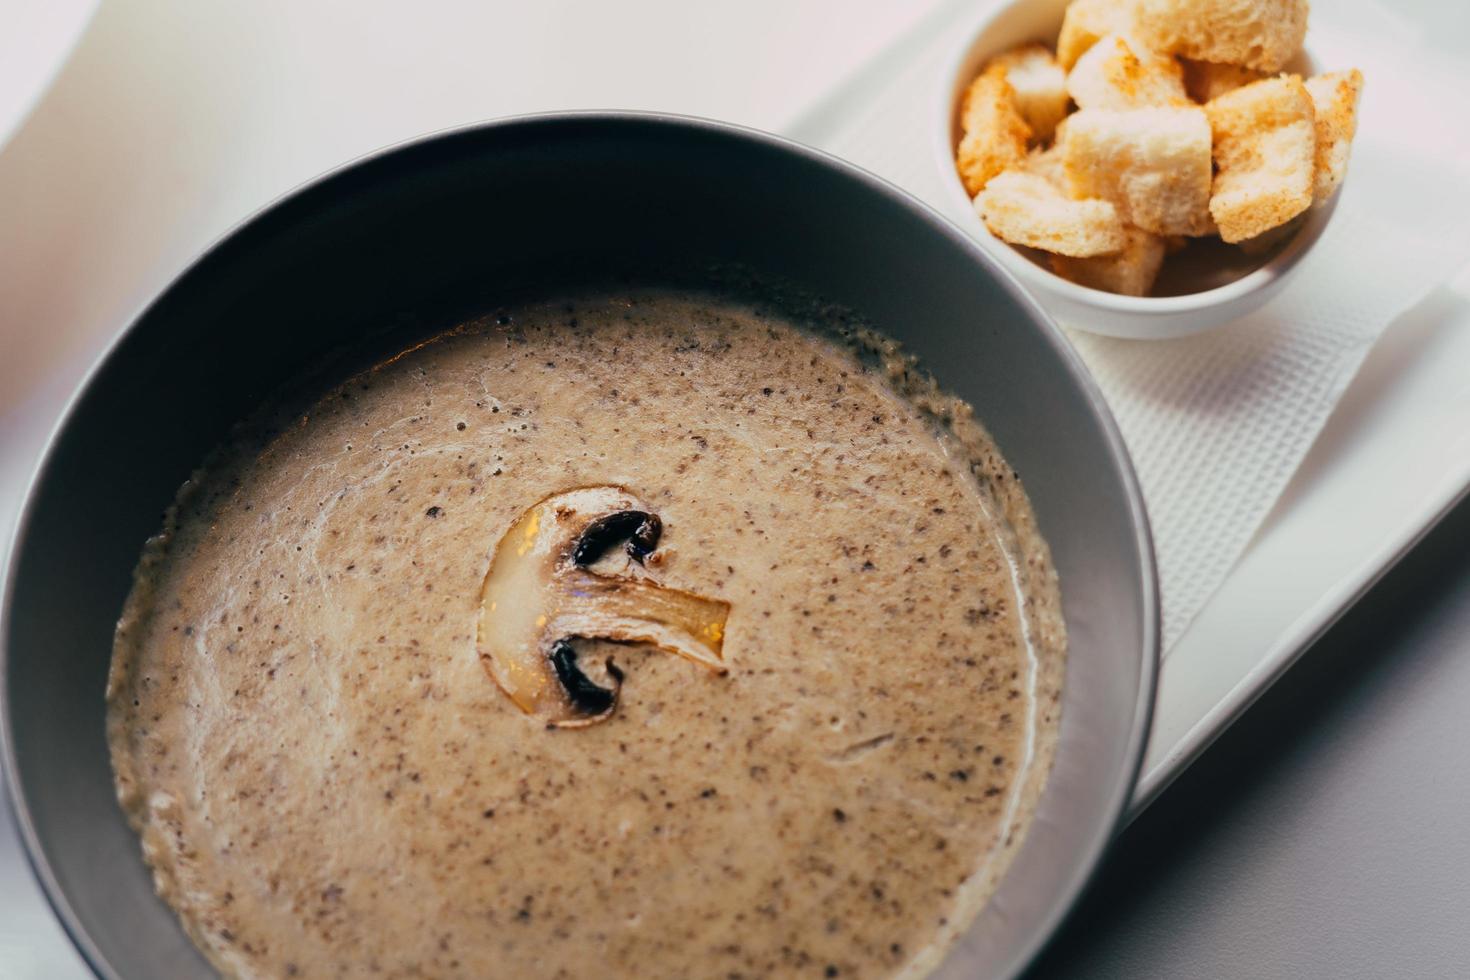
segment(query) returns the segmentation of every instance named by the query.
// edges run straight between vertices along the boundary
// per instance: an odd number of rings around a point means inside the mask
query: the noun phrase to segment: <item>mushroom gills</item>
[[[600,717],[611,712],[616,700],[616,690],[598,686],[582,670],[578,663],[578,653],[569,640],[562,639],[553,644],[550,656],[551,663],[561,684],[573,705],[589,717]],[[605,662],[605,669],[615,685],[620,685],[623,675],[610,656]]]
[[[641,564],[656,547],[662,531],[662,524],[657,515],[639,510],[621,510],[594,520],[581,534],[572,555],[573,563],[584,567],[593,564],[618,540],[626,540],[626,555]]]
[[[662,527],[660,519],[623,487],[601,485],[550,496],[521,514],[497,543],[482,589],[476,649],[490,677],[521,710],[553,727],[580,727],[607,719],[616,709],[623,672],[609,661],[606,672],[610,687],[599,687],[580,668],[572,640],[584,638],[654,646],[723,674],[723,640],[730,604],[657,583],[639,565],[656,548]],[[631,563],[621,574],[605,574],[583,567],[601,558],[621,539]]]

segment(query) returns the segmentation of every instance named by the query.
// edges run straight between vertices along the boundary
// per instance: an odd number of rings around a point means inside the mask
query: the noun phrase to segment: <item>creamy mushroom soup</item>
[[[163,897],[213,964],[227,976],[641,977],[912,976],[930,970],[985,904],[1022,837],[1051,760],[1065,647],[1056,581],[1021,486],[963,404],[943,397],[882,339],[856,330],[813,329],[757,306],[696,294],[641,289],[503,309],[383,360],[297,412],[263,411],[191,479],[145,551],[118,630],[108,693],[108,730],[119,795]]]

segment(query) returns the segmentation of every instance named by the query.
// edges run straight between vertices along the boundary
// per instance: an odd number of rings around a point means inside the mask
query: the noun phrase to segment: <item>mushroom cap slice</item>
[[[570,641],[579,638],[651,645],[723,673],[722,648],[729,603],[658,584],[641,565],[655,545],[662,526],[655,514],[625,487],[596,485],[553,495],[530,507],[514,521],[496,545],[482,589],[477,634],[477,652],[490,677],[521,710],[553,727],[578,727],[604,720],[615,711],[622,673],[609,662],[606,673],[612,689],[599,688],[582,673]],[[628,565],[619,574],[589,568],[606,551],[609,533],[627,538]]]

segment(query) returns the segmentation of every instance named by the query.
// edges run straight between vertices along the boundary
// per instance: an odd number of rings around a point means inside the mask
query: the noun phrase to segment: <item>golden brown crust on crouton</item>
[[[1067,91],[1080,108],[1126,109],[1152,105],[1188,104],[1181,65],[1173,57],[1152,52],[1136,39],[1120,34],[1110,34],[1096,42],[1076,63],[1066,81]]]
[[[1342,182],[1347,170],[1352,140],[1357,127],[1357,108],[1363,85],[1363,77],[1360,71],[1354,70],[1328,73],[1306,80],[1305,85],[1312,99],[1315,112],[1316,151],[1314,166],[1314,203],[1319,205],[1328,200]]]
[[[1053,272],[1079,285],[1123,295],[1138,296],[1148,295],[1163,263],[1166,251],[1165,239],[1133,227],[1125,229],[1126,242],[1123,248],[1115,254],[1084,258],[1054,255],[1050,258]]]
[[[1282,245],[1298,231],[1305,220],[1305,212],[1293,219],[1252,238],[1246,239],[1234,244],[1245,254],[1254,257],[1265,257]]]
[[[1190,98],[1201,105],[1228,92],[1265,77],[1264,73],[1257,70],[1240,66],[1182,59],[1185,89]]]
[[[1005,66],[996,64],[989,67],[974,80],[965,95],[961,110],[962,137],[957,150],[957,168],[971,197],[980,192],[991,178],[1024,159],[1031,131],[1017,108],[1013,89],[1007,80]]]
[[[1069,117],[1062,147],[1070,188],[1075,197],[1099,197],[1114,202],[1123,220],[1158,235],[1200,235],[1210,232],[1211,150],[1210,126],[1203,109],[1192,105],[1121,110],[1083,109]]]
[[[1026,44],[1004,53],[991,62],[1004,67],[1007,80],[1012,87],[1017,108],[1031,130],[1033,139],[1040,142],[1050,141],[1056,126],[1067,113],[1069,97],[1066,88],[1066,74],[1046,46],[1038,44]]]
[[[1091,256],[1115,252],[1125,246],[1124,227],[1113,205],[1102,200],[1073,200],[1044,176],[1016,169],[1008,171],[993,178],[975,200],[976,211],[993,234],[1007,242],[1072,256]]]
[[[1281,70],[1300,50],[1307,30],[1309,0],[1139,0],[1138,31],[1142,40],[1159,50],[1202,61],[1239,65],[1271,72]]]
[[[1312,204],[1313,195],[1316,140],[1313,102],[1299,76],[1286,75],[1251,83],[1217,98],[1204,107],[1212,128],[1216,171],[1209,209],[1218,225],[1223,240],[1234,243],[1253,238],[1296,217]]]
[[[1081,56],[1101,38],[1113,33],[1127,33],[1132,30],[1136,16],[1137,0],[1072,0],[1065,12],[1057,46],[1057,61],[1069,71]]]

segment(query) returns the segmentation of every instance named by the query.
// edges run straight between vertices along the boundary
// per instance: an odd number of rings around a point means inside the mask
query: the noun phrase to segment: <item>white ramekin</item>
[[[1105,335],[1135,339],[1163,339],[1184,336],[1224,324],[1252,312],[1276,295],[1326,228],[1336,204],[1337,196],[1306,213],[1286,244],[1263,257],[1262,263],[1224,284],[1181,295],[1154,297],[1123,296],[1078,285],[1051,272],[990,233],[976,213],[955,167],[955,150],[959,137],[958,106],[962,94],[987,60],[1018,44],[1036,40],[1054,46],[1068,0],[1019,0],[989,11],[968,30],[958,35],[958,44],[941,75],[932,117],[934,159],[947,193],[945,209],[1033,293],[1056,318],[1067,326]],[[1314,60],[1305,52],[1293,69],[1305,74],[1316,73]]]

